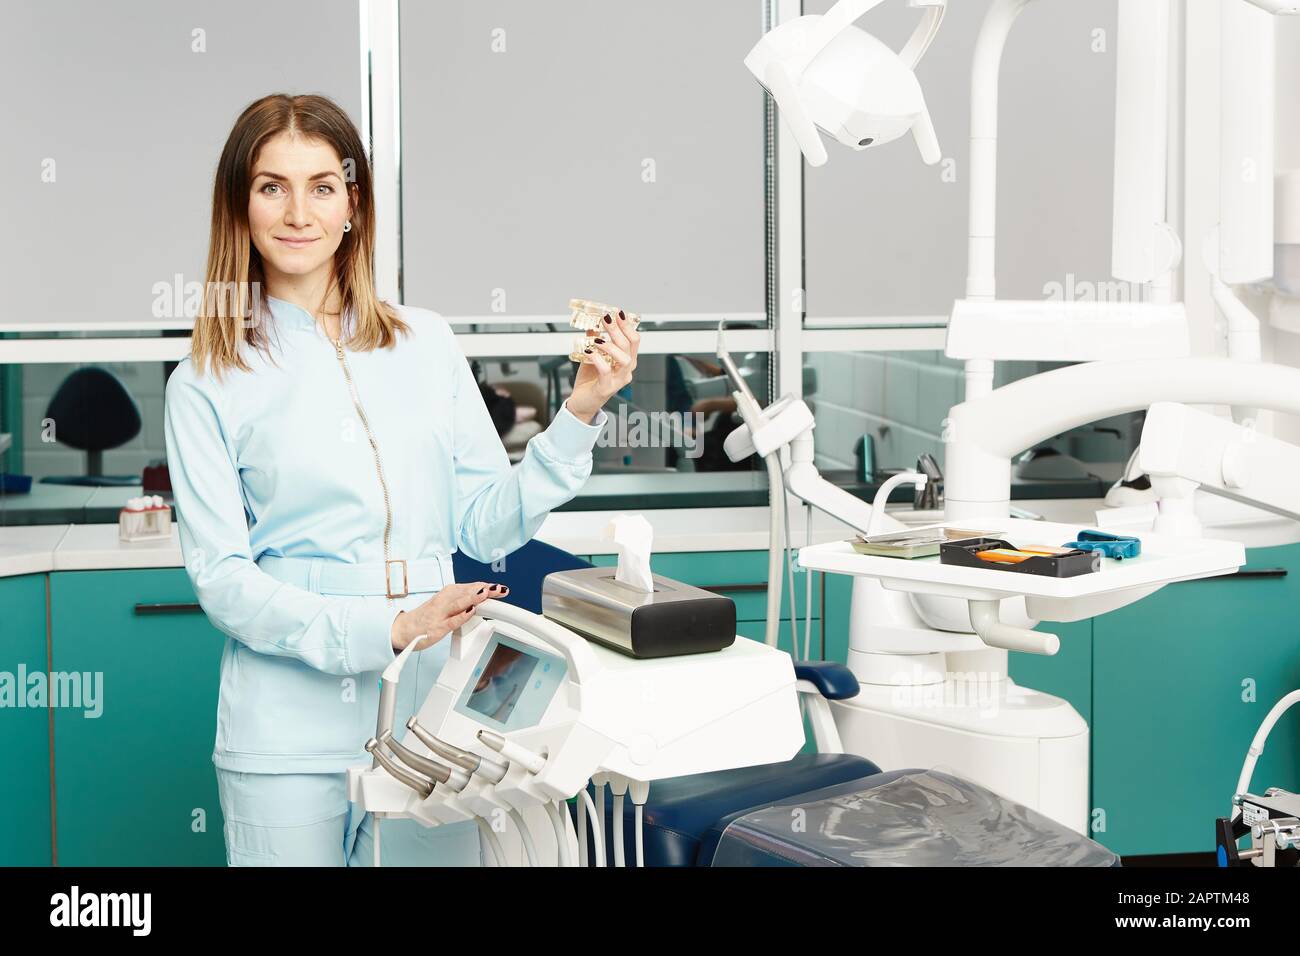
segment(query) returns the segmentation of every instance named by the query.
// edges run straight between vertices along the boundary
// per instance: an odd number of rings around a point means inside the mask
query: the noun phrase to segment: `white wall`
[[[616,302],[639,312],[762,312],[764,299],[762,92],[741,62],[762,31],[760,0],[542,0],[440,0],[436,3],[403,3],[401,20],[404,301],[458,315],[564,313],[570,296]]]
[[[5,183],[4,224],[0,231],[0,285],[5,291],[1,322],[140,323],[155,321],[156,286],[202,282],[207,251],[213,178],[220,151],[236,117],[252,100],[272,92],[327,94],[360,121],[361,89],[359,12],[356,0],[224,0],[220,3],[141,0],[120,4],[65,0],[16,0],[6,3],[0,37],[0,87],[6,136],[0,155],[0,180]],[[23,368],[24,471],[35,476],[84,472],[83,453],[43,441],[40,424],[50,397],[73,365],[33,365]],[[111,473],[134,473],[150,460],[162,457],[162,365],[155,363],[111,365],[141,407],[143,432],[125,447],[104,454],[104,468]]]
[[[1300,17],[1284,17],[1277,20],[1277,77],[1276,116],[1277,145],[1275,157],[1278,170],[1300,168],[1300,116],[1295,91],[1300,88]],[[1300,335],[1275,330],[1271,330],[1265,345],[1271,344],[1271,359],[1287,365],[1300,366]],[[1300,444],[1300,417],[1279,415],[1274,417],[1274,434],[1285,441]]]
[[[357,122],[360,118],[359,14],[356,0],[224,0],[220,3],[135,0],[128,4],[59,0],[18,0],[6,4],[0,38],[0,82],[7,144],[0,152],[0,180],[6,184],[4,228],[0,230],[0,283],[6,290],[2,321],[150,321],[157,282],[202,280],[208,241],[213,176],[223,144],[237,115],[253,100],[270,92],[323,93],[336,99]],[[53,160],[54,182],[47,182],[47,160]],[[199,29],[204,52],[193,51]]]
[[[1025,9],[1011,32],[1002,62],[999,108],[997,280],[999,297],[1040,299],[1047,281],[1065,282],[1068,273],[1093,282],[1109,279],[1114,127],[1116,0],[1037,0]],[[833,143],[828,164],[805,172],[807,308],[810,316],[949,314],[953,300],[965,294],[971,67],[975,42],[988,0],[950,2],[940,33],[917,70],[946,161],[932,168],[922,164],[909,138],[856,154]],[[917,22],[917,12],[901,2],[882,4],[859,24],[898,49]],[[808,13],[829,8],[829,0],[805,3]],[[1104,51],[1094,52],[1100,30]],[[956,181],[944,180],[949,168]]]

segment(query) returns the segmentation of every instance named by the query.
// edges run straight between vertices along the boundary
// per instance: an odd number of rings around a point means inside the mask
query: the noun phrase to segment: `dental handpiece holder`
[[[722,649],[641,660],[601,645],[548,618],[494,600],[483,603],[469,623],[451,635],[448,661],[408,728],[380,727],[377,738],[390,731],[405,750],[444,764],[456,750],[505,772],[471,772],[460,788],[436,781],[428,794],[403,782],[381,764],[353,768],[348,772],[349,796],[365,810],[435,825],[539,808],[576,796],[594,776],[645,784],[658,779],[790,760],[805,742],[790,656],[758,642],[734,639]],[[441,755],[424,743],[426,739],[444,749]],[[533,755],[527,759],[510,759],[511,753]]]

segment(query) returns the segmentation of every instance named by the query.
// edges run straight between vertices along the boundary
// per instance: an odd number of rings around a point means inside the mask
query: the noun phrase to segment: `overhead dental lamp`
[[[936,36],[945,10],[946,0],[908,0],[910,6],[925,8],[922,20],[900,53],[853,24],[883,0],[840,0],[824,15],[801,16],[777,26],[762,37],[743,62],[772,96],[810,166],[823,166],[828,157],[821,135],[822,131],[852,149],[862,150],[893,141],[911,131],[924,162],[932,165],[942,158],[937,137],[914,69]]]

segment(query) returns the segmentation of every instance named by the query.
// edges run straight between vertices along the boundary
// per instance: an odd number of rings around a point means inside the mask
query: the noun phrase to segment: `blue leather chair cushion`
[[[643,812],[644,865],[687,867],[697,865],[701,845],[719,819],[778,802],[804,793],[880,773],[878,766],[854,754],[800,754],[789,761],[725,771],[684,776],[652,783],[648,802]],[[625,796],[623,829],[626,865],[635,865],[634,807]],[[606,857],[611,866],[613,862],[612,837],[612,798],[606,786]],[[704,864],[713,857],[711,850]]]
[[[847,666],[836,662],[828,661],[801,660],[794,663],[796,679],[809,681],[815,685],[823,697],[829,700],[840,700],[855,697],[859,693],[860,687],[858,680]]]

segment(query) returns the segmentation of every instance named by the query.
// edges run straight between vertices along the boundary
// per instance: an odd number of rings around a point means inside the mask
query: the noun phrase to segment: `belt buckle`
[[[407,571],[407,562],[403,559],[385,560],[386,597],[390,599],[406,597],[409,593],[409,585]],[[394,593],[392,565],[401,565],[401,574],[402,588],[400,593]]]

